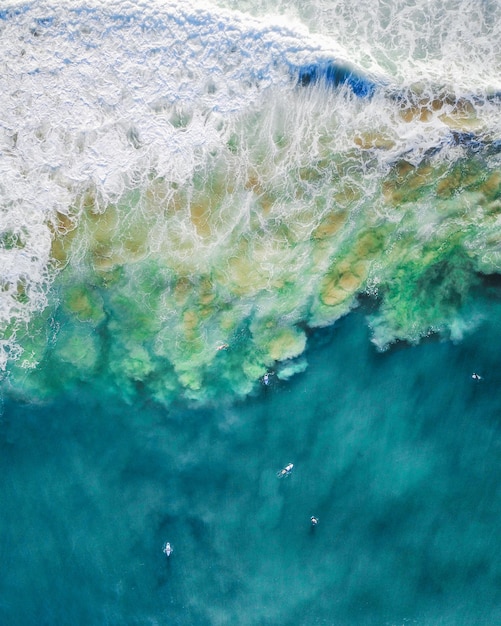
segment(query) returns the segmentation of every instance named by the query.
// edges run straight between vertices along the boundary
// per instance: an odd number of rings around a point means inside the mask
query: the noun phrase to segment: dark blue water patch
[[[501,297],[501,274],[494,273],[487,275],[482,274],[478,277],[484,288],[495,297]]]
[[[334,88],[343,85],[349,86],[355,95],[362,98],[372,97],[376,88],[376,84],[369,79],[357,73],[352,69],[331,61],[321,61],[316,63],[291,68],[291,73],[297,80],[298,85],[304,87],[316,84],[324,84],[325,86]]]
[[[471,156],[482,151],[486,152],[488,155],[497,153],[501,149],[500,145],[490,139],[487,140],[483,137],[476,134],[477,133],[462,131],[451,131],[450,135],[446,138],[446,145],[457,145],[465,148],[469,156]]]
[[[0,20],[6,20],[11,19],[26,12],[31,8],[28,4],[23,6],[19,6],[7,8],[0,8]]]
[[[499,154],[501,151],[501,138],[493,141],[488,144],[487,153],[488,155],[492,155]]]
[[[34,23],[38,26],[43,27],[49,27],[53,25],[56,19],[52,16],[48,16],[46,17],[38,17],[34,19]]]

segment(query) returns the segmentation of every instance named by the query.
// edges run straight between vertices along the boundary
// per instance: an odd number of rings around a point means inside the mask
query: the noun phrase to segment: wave
[[[202,402],[249,394],[267,373],[283,380],[304,369],[309,328],[330,325],[357,305],[360,295],[373,296],[379,307],[370,321],[375,344],[383,349],[398,339],[414,342],[431,332],[458,339],[474,324],[467,305],[481,274],[500,272],[499,220],[501,115],[497,92],[469,82],[455,86],[425,74],[411,74],[405,82],[382,66],[359,59],[326,28],[320,35],[284,15],[266,18],[212,6],[175,2],[165,5],[59,4],[14,3],[0,14],[2,71],[0,75],[1,261],[0,326],[2,330],[0,365],[7,370],[10,387],[40,398],[78,380],[108,375],[125,396],[144,390],[166,405],[180,396]]]

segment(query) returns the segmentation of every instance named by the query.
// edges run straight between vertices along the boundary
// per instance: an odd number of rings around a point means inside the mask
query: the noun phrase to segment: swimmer
[[[291,462],[287,466],[278,472],[277,473],[277,477],[281,478],[285,476],[290,475],[294,466]]]
[[[217,351],[226,350],[229,348],[229,345],[225,343],[218,345],[216,349]]]
[[[472,379],[477,380],[481,380],[482,378],[481,376],[476,373],[473,373],[472,375]]]
[[[312,526],[316,526],[318,524],[319,520],[317,517],[313,516],[310,517],[311,524]]]
[[[164,545],[163,551],[166,555],[168,557],[173,553],[173,549],[170,543],[168,542]]]
[[[274,374],[273,370],[269,372],[267,372],[261,379],[264,385],[269,385],[271,382],[271,378]]]

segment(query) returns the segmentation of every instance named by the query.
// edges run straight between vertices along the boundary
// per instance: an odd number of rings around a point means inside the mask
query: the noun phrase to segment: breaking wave
[[[201,402],[248,394],[269,371],[283,380],[305,369],[308,329],[332,324],[356,305],[363,294],[378,304],[370,320],[374,342],[381,350],[397,340],[416,342],[432,332],[457,340],[477,323],[468,308],[480,275],[500,272],[501,153],[500,58],[497,42],[501,18],[497,3],[428,3],[426,11],[406,3],[377,4],[374,24],[360,23],[349,1],[329,8],[321,1],[308,6],[280,3],[271,16],[270,6],[196,5],[183,2],[136,4],[15,3],[0,12],[0,169],[0,282],[0,363],[12,388],[41,398],[80,379],[109,375],[125,396],[145,389],[166,405],[180,396]]]

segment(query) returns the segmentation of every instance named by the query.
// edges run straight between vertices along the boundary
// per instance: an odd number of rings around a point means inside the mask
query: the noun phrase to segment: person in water
[[[271,382],[271,377],[273,376],[274,372],[267,372],[261,379],[264,385],[268,386]]]
[[[481,376],[476,373],[473,373],[472,375],[472,379],[477,380],[481,380],[482,378]]]
[[[317,517],[313,516],[310,517],[311,524],[312,526],[316,526],[318,524],[319,520]]]
[[[290,475],[294,466],[291,462],[287,466],[278,472],[277,471],[277,476],[280,478],[285,476]]]

